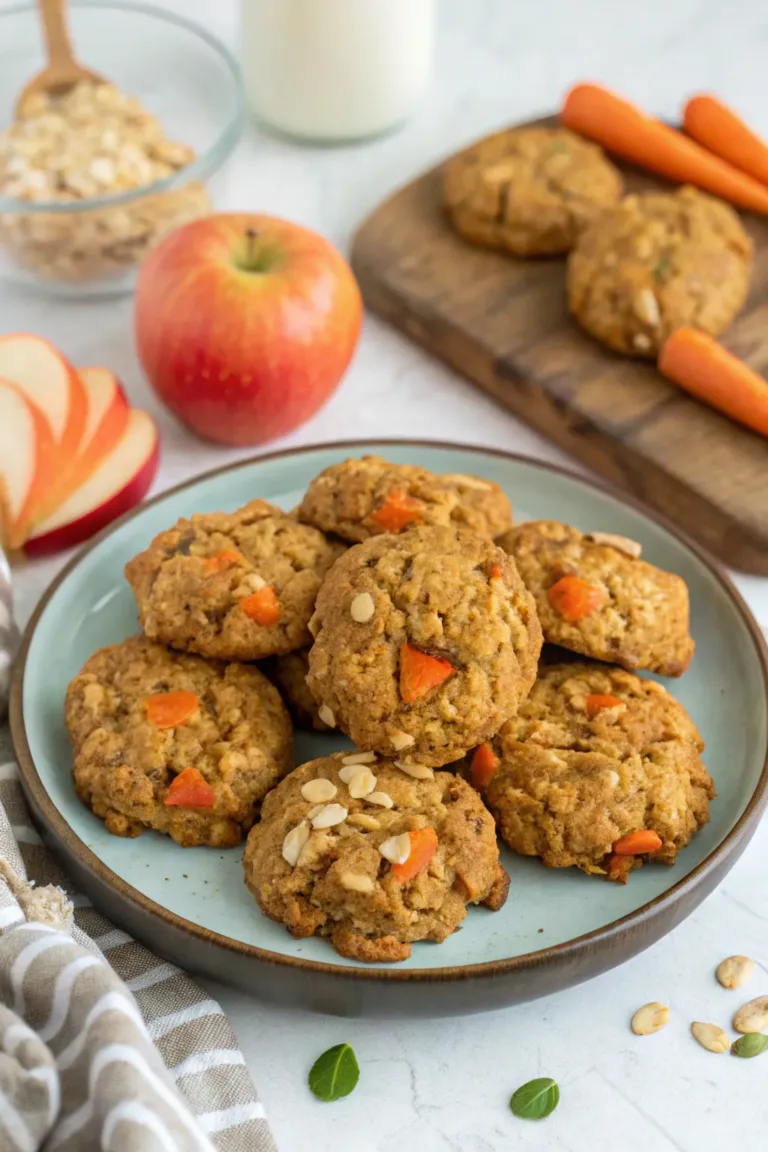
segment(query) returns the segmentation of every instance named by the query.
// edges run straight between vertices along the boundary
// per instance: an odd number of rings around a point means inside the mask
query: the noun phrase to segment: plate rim
[[[185,918],[154,901],[114,872],[84,843],[55,806],[39,774],[29,747],[23,710],[23,688],[29,650],[40,619],[59,588],[90,552],[145,510],[197,484],[257,464],[324,451],[345,450],[356,452],[381,447],[441,449],[476,452],[555,474],[592,489],[645,516],[693,553],[736,607],[754,644],[761,671],[768,715],[768,644],[751,610],[721,564],[683,530],[644,502],[589,475],[582,475],[569,468],[523,454],[464,442],[384,437],[317,442],[259,454],[213,468],[166,489],[122,515],[90,539],[61,570],[45,590],[25,628],[13,665],[9,709],[11,736],[23,784],[47,829],[78,860],[78,864],[149,918],[157,918],[170,928],[195,937],[198,941],[264,963],[314,974],[372,982],[441,983],[493,978],[574,960],[671,909],[721,867],[745,839],[750,839],[768,802],[768,740],[760,776],[743,813],[721,842],[693,870],[660,895],[614,921],[559,944],[517,956],[463,965],[408,969],[391,966],[344,966],[336,963],[290,956],[228,937]]]

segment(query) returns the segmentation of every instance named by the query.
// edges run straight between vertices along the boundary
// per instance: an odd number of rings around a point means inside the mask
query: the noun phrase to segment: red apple
[[[125,429],[111,450],[85,480],[46,521],[36,526],[23,547],[29,557],[42,556],[81,543],[139,502],[149,489],[157,469],[159,457],[159,439],[155,423],[146,412],[131,409]]]
[[[85,390],[74,368],[58,350],[47,341],[29,333],[14,333],[0,337],[0,376],[14,384],[43,414],[48,423],[60,460],[65,460],[76,451],[85,427],[87,416],[87,398]]]
[[[149,255],[141,266],[136,295],[135,328],[139,356],[148,378],[162,400],[181,421],[205,439],[233,445],[256,445],[287,433],[311,417],[334,391],[349,363],[359,336],[363,308],[357,283],[346,261],[328,241],[303,227],[266,215],[227,213],[195,221],[168,235]]]
[[[35,509],[39,507],[55,475],[56,448],[48,421],[36,404],[31,401],[18,386],[0,378],[0,540],[9,551],[14,551],[21,546],[30,529]]]

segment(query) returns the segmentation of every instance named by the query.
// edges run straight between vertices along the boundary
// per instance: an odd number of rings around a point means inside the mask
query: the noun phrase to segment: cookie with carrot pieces
[[[482,904],[496,911],[505,901],[510,881],[500,864],[494,822],[479,796],[463,779],[446,772],[424,771],[418,778],[398,768],[391,759],[379,759],[371,752],[340,753],[308,762],[291,772],[265,800],[260,821],[249,834],[243,860],[246,883],[264,914],[285,925],[294,937],[325,936],[341,955],[358,961],[387,963],[408,958],[413,941],[443,941],[463,923],[468,904]]]
[[[625,882],[631,870],[648,860],[674,865],[677,854],[709,819],[709,805],[717,791],[700,757],[704,746],[694,723],[681,704],[661,685],[621,669],[583,662],[543,668],[532,690],[515,717],[505,724],[495,738],[479,747],[472,757],[469,775],[497,820],[501,838],[518,854],[540,857],[547,867],[577,867],[588,874]]]
[[[339,541],[332,541],[316,528],[301,523],[268,502],[256,499],[233,513],[216,512],[194,515],[155,537],[147,549],[126,564],[126,576],[136,597],[142,630],[148,637],[174,647],[218,659],[250,661],[300,648],[312,640],[307,628],[320,585],[331,566],[346,547]]]
[[[460,758],[467,750],[491,735],[514,713],[534,681],[542,639],[533,599],[525,588],[513,561],[489,539],[463,529],[425,525],[397,535],[376,536],[351,548],[335,565],[321,588],[310,627],[316,641],[310,650],[307,682],[325,722],[343,729],[359,747],[399,757],[399,762],[437,768]]]
[[[254,666],[213,662],[169,650],[138,635],[94,653],[68,687],[64,715],[74,750],[74,780],[77,794],[114,836],[136,837],[148,828],[167,835],[182,846],[232,847],[240,842],[255,820],[261,799],[292,766],[292,732],[290,719],[276,689]]]
[[[450,220],[458,232],[471,242],[505,250],[519,257],[564,254],[571,249],[580,230],[604,210],[616,204],[623,192],[620,174],[598,146],[563,128],[523,127],[502,131],[477,143],[447,162],[443,180],[443,201]]]
[[[269,676],[280,692],[297,727],[320,732],[329,732],[329,726],[319,716],[317,703],[312,695],[306,682],[309,648],[302,649],[276,657],[269,671]]]
[[[678,327],[692,326],[714,335],[721,334],[745,303],[751,274],[753,245],[736,212],[728,205],[688,186],[673,192],[649,192],[628,196],[583,231],[568,260],[567,285],[570,311],[586,331],[616,351],[633,356],[655,358],[666,338]]]
[[[419,466],[393,464],[375,456],[366,456],[329,466],[311,482],[299,510],[300,520],[351,542],[360,542],[374,535],[399,532],[420,524],[437,524],[468,528],[494,538],[512,525],[512,513],[508,497],[496,483],[480,478],[462,474],[434,474]]]
[[[628,538],[602,532],[584,533],[557,521],[537,521],[522,524],[500,537],[499,544],[515,559],[521,578],[534,597],[545,641],[585,656],[634,669],[645,669],[668,676],[679,676],[688,668],[694,652],[694,642],[689,633],[689,598],[687,586],[680,577],[657,568],[641,559],[641,546]]]

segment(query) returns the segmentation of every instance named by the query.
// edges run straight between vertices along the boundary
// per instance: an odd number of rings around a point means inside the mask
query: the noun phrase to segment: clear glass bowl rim
[[[233,150],[239,138],[245,118],[245,97],[241,71],[238,61],[224,43],[197,22],[172,12],[150,5],[119,0],[70,0],[69,7],[73,9],[110,9],[135,13],[181,28],[194,35],[216,53],[227,66],[234,82],[235,99],[231,115],[215,141],[189,165],[166,177],[135,189],[84,200],[62,201],[30,201],[0,196],[0,212],[30,215],[36,213],[68,213],[89,212],[96,209],[117,207],[198,180],[203,180],[219,167]],[[28,12],[33,15],[37,9],[36,0],[25,0],[0,10],[0,37],[4,18]]]

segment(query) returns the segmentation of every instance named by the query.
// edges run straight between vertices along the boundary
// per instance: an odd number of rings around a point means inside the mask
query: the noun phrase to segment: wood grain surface
[[[768,575],[768,442],[692,399],[664,379],[652,364],[619,357],[586,335],[569,315],[564,291],[565,265],[562,259],[517,260],[464,242],[451,228],[441,208],[441,168],[435,168],[392,196],[361,225],[354,240],[352,262],[367,306],[472,381],[523,420],[619,486],[664,512],[728,563],[749,572]],[[768,220],[746,215],[743,220],[755,243],[755,261],[748,304],[721,339],[727,347],[761,373],[768,373]],[[667,186],[622,165],[628,190]]]

